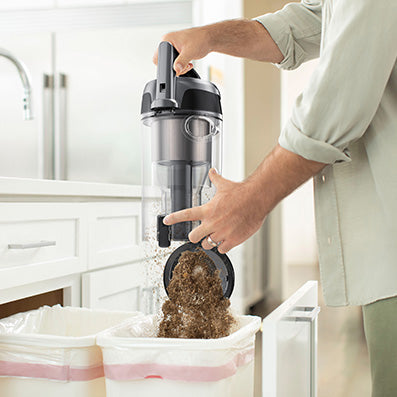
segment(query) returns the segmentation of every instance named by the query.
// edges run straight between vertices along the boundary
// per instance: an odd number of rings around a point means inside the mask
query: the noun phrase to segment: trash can
[[[0,321],[0,397],[29,397],[33,396],[80,397],[106,397],[101,350],[96,344],[96,337],[97,333],[121,323],[126,320],[144,315],[134,312],[118,312],[68,307],[57,305],[52,307],[45,306],[33,311],[15,314]]]
[[[156,337],[156,318],[149,316],[144,316],[99,334],[96,343],[102,348],[105,374],[107,397],[129,397],[133,396],[146,397],[160,396],[165,397],[227,397],[253,397],[254,377],[255,335],[261,324],[261,318],[254,316],[237,316],[238,326],[233,333],[227,337],[216,339],[172,339]]]

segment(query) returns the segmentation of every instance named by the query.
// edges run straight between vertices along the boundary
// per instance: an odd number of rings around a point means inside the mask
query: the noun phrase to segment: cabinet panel
[[[263,373],[262,380],[263,396],[270,397],[315,397],[317,384],[316,371],[317,339],[317,317],[319,310],[317,299],[317,281],[309,281],[273,312],[263,320],[262,351],[262,369]]]
[[[122,310],[131,310],[133,311],[141,309],[141,296],[145,283],[145,271],[143,262],[137,262],[137,263],[125,265],[83,274],[82,279],[82,306],[97,309]]]
[[[101,203],[90,205],[89,240],[89,261],[88,265],[90,269],[124,263],[143,258],[143,251],[140,243],[141,239],[140,226],[140,201],[135,202],[119,203]]]
[[[86,270],[86,236],[87,230],[81,207],[77,204],[21,203],[5,203],[0,205],[0,289],[13,287],[80,272]]]
[[[23,89],[16,67],[8,60],[0,56],[0,154],[0,175],[5,176],[38,178],[42,176],[42,166],[40,158],[42,154],[43,113],[45,92],[43,87],[44,83],[43,74],[52,74],[51,57],[51,33],[15,34],[2,33],[0,46],[9,51],[26,65],[30,73],[32,81],[32,105],[35,118],[27,121],[23,120],[23,106],[22,99]]]

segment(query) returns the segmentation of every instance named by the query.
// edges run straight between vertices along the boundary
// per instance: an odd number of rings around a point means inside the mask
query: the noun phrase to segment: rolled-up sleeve
[[[371,0],[338,0],[335,5],[334,13],[326,32],[319,63],[303,93],[298,97],[290,120],[284,128],[279,139],[280,145],[286,149],[308,159],[325,163],[332,163],[350,160],[348,148],[349,144],[359,139],[366,131],[379,107],[386,86],[396,63],[397,49],[397,2],[393,0],[379,0],[375,3]]]
[[[320,48],[322,17],[322,10],[321,1],[302,0],[301,3],[294,3],[288,4],[281,10],[271,14],[267,14],[254,18],[265,27],[283,54],[284,58],[281,63],[276,65],[282,69],[291,70],[295,69],[303,63],[314,58],[318,57]]]

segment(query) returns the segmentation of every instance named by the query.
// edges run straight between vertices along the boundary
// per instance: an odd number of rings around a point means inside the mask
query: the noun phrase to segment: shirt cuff
[[[296,68],[296,66],[302,63],[304,57],[304,53],[299,46],[295,46],[293,40],[289,25],[279,13],[270,13],[254,18],[254,19],[263,25],[279,48],[284,57],[283,62],[274,65],[281,69],[288,70],[292,70]]]
[[[348,150],[342,150],[326,142],[316,140],[304,134],[295,126],[290,119],[287,124],[283,129],[279,138],[279,143],[283,148],[296,154],[308,160],[310,160],[328,164],[332,164],[338,162],[347,162],[351,161]]]

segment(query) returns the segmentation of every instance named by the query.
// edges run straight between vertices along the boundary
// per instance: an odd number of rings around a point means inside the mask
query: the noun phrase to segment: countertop
[[[22,178],[0,177],[0,196],[4,199],[9,199],[21,196],[27,196],[32,197],[41,196],[64,197],[89,197],[93,198],[98,197],[129,198],[141,198],[141,186],[137,185],[114,184],[100,183],[84,182],[64,181]]]

